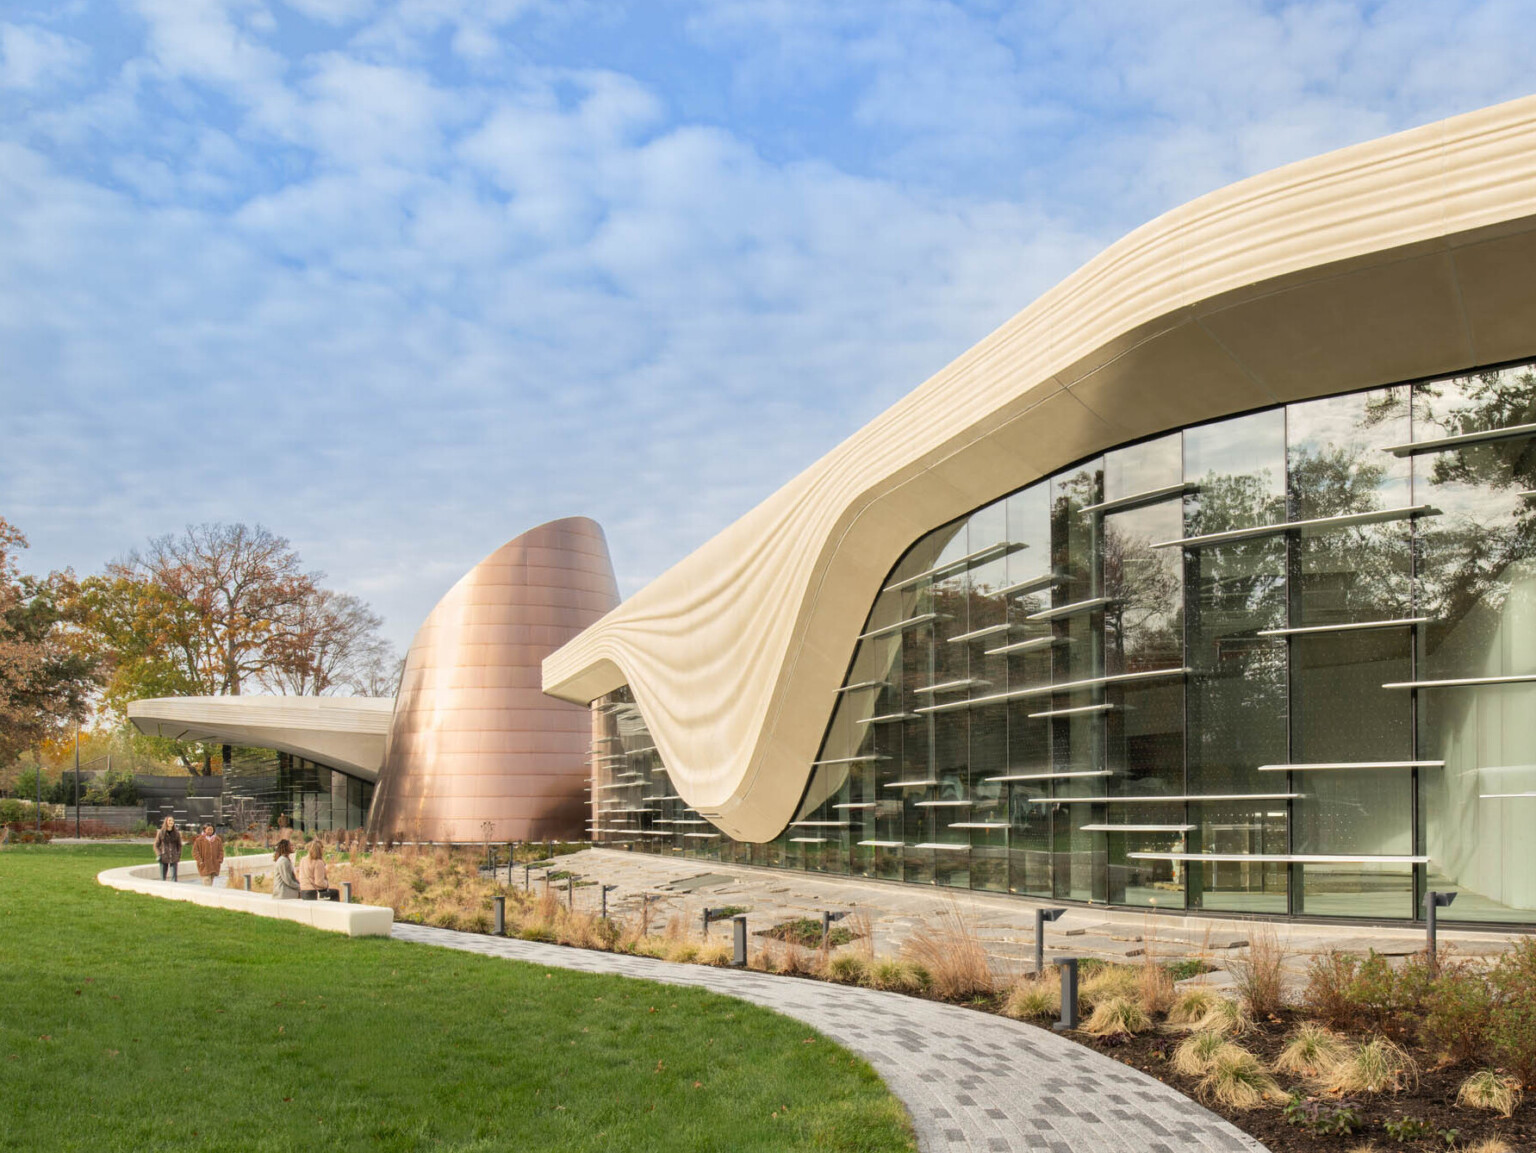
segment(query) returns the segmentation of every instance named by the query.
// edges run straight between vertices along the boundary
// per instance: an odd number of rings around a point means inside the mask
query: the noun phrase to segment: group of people
[[[323,845],[318,838],[311,840],[303,856],[295,867],[291,842],[286,838],[278,841],[274,854],[273,897],[277,899],[340,900],[340,890],[329,886]],[[192,850],[201,882],[210,887],[221,871],[224,858],[224,843],[210,823],[193,841]],[[167,817],[155,834],[154,845],[162,880],[178,881],[178,872],[183,846],[183,838],[172,817]]]

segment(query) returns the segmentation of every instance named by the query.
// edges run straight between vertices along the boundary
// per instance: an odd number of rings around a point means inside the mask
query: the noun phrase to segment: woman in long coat
[[[161,872],[161,879],[165,880],[168,872],[173,882],[178,880],[178,869],[183,843],[181,835],[175,825],[174,818],[167,816],[155,836],[154,845]]]
[[[274,899],[298,899],[300,894],[299,883],[295,871],[291,854],[292,850],[289,840],[283,839],[277,843],[274,856],[274,868],[272,895]]]

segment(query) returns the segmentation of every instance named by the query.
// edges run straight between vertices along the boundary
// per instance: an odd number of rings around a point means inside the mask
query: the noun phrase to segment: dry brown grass
[[[1315,1022],[1305,1022],[1294,1030],[1274,1063],[1274,1069],[1278,1072],[1314,1078],[1325,1078],[1331,1076],[1341,1062],[1349,1056],[1349,1045],[1345,1039]]]
[[[1249,1111],[1269,1102],[1284,1100],[1285,1095],[1256,1055],[1235,1043],[1224,1043],[1212,1056],[1207,1069],[1198,1086],[1198,1093],[1207,1100],[1235,1110]]]
[[[1141,978],[1138,968],[1119,964],[1104,964],[1083,978],[1079,986],[1079,1000],[1081,1004],[1092,1006],[1110,1000],[1135,997],[1139,991]]]
[[[1147,1031],[1152,1027],[1152,1022],[1139,1002],[1134,997],[1114,997],[1103,1000],[1096,1004],[1091,1015],[1081,1026],[1081,1031],[1098,1036],[1131,1035]]]
[[[1217,996],[1210,1009],[1195,1025],[1195,1029],[1221,1033],[1231,1036],[1245,1035],[1253,1030],[1254,1024],[1244,1004],[1222,996]]]
[[[1329,1079],[1333,1091],[1344,1094],[1396,1092],[1404,1088],[1411,1088],[1417,1084],[1418,1072],[1416,1062],[1406,1051],[1386,1038],[1376,1037],[1355,1049],[1348,1057],[1337,1065]]]
[[[1273,926],[1254,925],[1249,932],[1249,945],[1242,956],[1228,960],[1227,967],[1232,976],[1240,998],[1251,1017],[1257,1020],[1275,1016],[1284,1005],[1285,990],[1283,976],[1284,963],[1288,954]]]
[[[1060,1016],[1060,984],[1047,978],[1038,979],[1027,977],[1017,981],[1010,991],[1003,1007],[1004,1015],[1021,1020],[1044,1020]]]
[[[1479,1070],[1468,1077],[1462,1082],[1457,1095],[1457,1104],[1466,1107],[1497,1112],[1505,1118],[1510,1117],[1518,1106],[1523,1096],[1518,1079],[1492,1070]]]
[[[1176,1047],[1170,1063],[1176,1072],[1188,1077],[1203,1077],[1210,1067],[1217,1052],[1228,1043],[1224,1035],[1210,1031],[1198,1031],[1191,1034]]]
[[[994,992],[996,985],[983,945],[957,906],[941,913],[937,925],[923,924],[911,934],[903,949],[904,956],[928,974],[928,987],[934,995],[946,1000],[962,1000]]]
[[[1193,1027],[1212,1011],[1221,995],[1206,986],[1195,986],[1177,993],[1167,1012],[1167,1021],[1168,1025]]]
[[[1466,1148],[1465,1153],[1514,1153],[1514,1148],[1501,1138],[1495,1136],[1483,1139],[1477,1143]]]

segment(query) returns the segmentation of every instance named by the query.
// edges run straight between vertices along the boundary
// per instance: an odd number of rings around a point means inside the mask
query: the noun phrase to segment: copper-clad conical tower
[[[588,710],[541,693],[541,660],[620,603],[602,527],[586,517],[550,521],[517,537],[480,562],[449,591],[419,628],[407,655],[368,828],[375,837],[467,842],[583,837],[591,721]]]

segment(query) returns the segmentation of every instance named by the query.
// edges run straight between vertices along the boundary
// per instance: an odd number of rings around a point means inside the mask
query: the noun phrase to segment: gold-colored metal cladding
[[[543,658],[617,605],[619,598],[604,535],[596,521],[578,517],[550,522],[521,535],[484,559],[452,588],[419,628],[407,655],[368,829],[375,836],[419,840],[471,842],[583,837],[591,721],[587,708],[543,695],[540,670]]]

